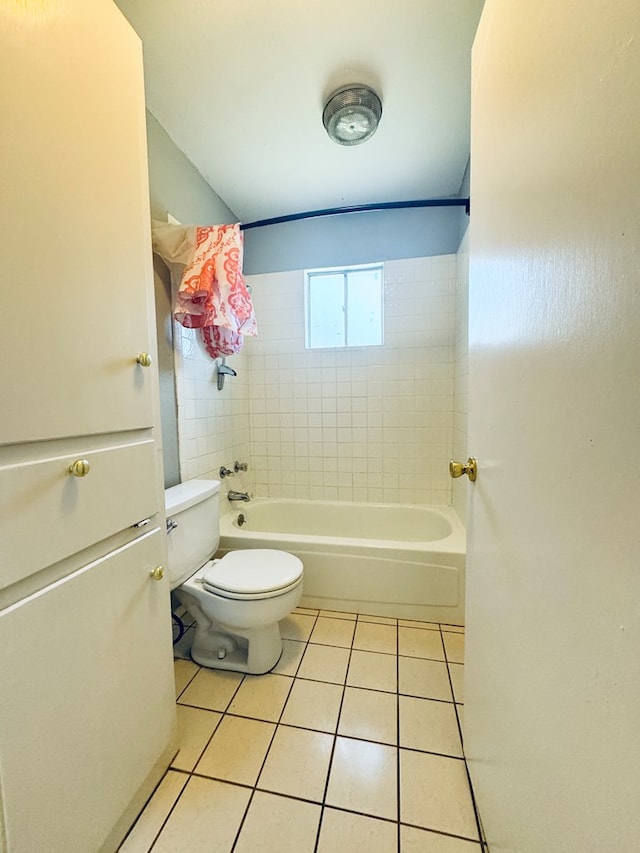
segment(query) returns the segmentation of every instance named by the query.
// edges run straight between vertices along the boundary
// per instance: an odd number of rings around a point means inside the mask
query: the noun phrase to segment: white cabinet
[[[150,303],[146,283],[152,276],[143,82],[140,41],[111,0],[58,0],[54,2],[5,3],[0,11],[0,184],[2,191],[0,210],[3,368],[0,375],[0,443],[111,432],[152,426],[151,371],[136,362],[138,354],[149,351],[155,333],[147,322]]]
[[[120,838],[108,842],[116,825],[159,758],[158,740],[169,741],[173,725],[174,699],[171,681],[162,676],[166,666],[166,646],[157,639],[163,636],[167,618],[167,595],[161,584],[150,580],[149,574],[161,557],[160,530],[155,530],[0,612],[0,758],[8,851],[12,853],[90,853],[103,849],[115,849]]]
[[[153,580],[149,573],[165,560],[156,375],[139,354],[155,354],[155,340],[141,43],[111,0],[58,0],[54,3],[8,3],[0,11],[0,187],[1,288],[3,328],[0,340],[0,808],[0,852],[92,853],[114,851],[175,752],[175,716],[168,579]]]

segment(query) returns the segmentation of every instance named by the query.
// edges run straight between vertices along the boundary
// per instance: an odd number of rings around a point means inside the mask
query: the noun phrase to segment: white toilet
[[[196,662],[207,667],[259,674],[271,670],[280,658],[282,646],[278,622],[295,608],[302,596],[303,564],[298,558],[286,552],[266,549],[234,550],[218,560],[211,559],[219,544],[219,482],[214,480],[191,480],[165,490],[168,537],[168,565],[171,588],[196,621],[195,634],[191,655]]]

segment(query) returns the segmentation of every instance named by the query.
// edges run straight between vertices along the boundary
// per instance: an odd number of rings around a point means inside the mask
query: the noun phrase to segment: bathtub
[[[464,621],[465,530],[451,507],[359,503],[327,501],[255,498],[221,517],[220,555],[242,548],[272,548],[287,551],[299,557],[304,563],[304,584],[302,606],[462,625]]]

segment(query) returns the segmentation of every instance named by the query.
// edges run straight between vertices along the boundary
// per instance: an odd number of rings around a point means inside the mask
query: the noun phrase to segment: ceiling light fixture
[[[325,105],[322,118],[325,129],[332,140],[341,145],[357,145],[367,140],[375,133],[382,114],[382,105],[379,97],[372,89],[363,85],[350,85],[339,89],[332,94]]]

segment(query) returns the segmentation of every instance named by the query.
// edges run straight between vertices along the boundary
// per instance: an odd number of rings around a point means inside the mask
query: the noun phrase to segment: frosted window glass
[[[334,275],[317,275],[309,277],[308,309],[309,313],[309,348],[345,346],[345,290],[343,273]]]
[[[383,269],[381,265],[373,267],[347,268],[339,270],[311,271],[307,273],[306,314],[306,348],[333,348],[337,347],[382,345],[383,339]]]
[[[347,302],[348,329],[347,342],[349,346],[379,345],[382,341],[382,306],[381,269],[365,269],[348,273]]]

